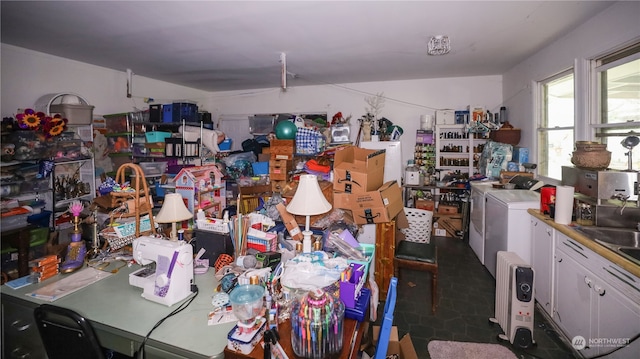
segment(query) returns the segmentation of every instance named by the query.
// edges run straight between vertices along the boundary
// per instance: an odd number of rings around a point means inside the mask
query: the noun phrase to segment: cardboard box
[[[442,110],[436,110],[435,115],[436,124],[439,125],[448,125],[455,124],[455,110],[449,109],[444,109]]]
[[[376,190],[360,194],[356,193],[342,193],[334,192],[334,208],[349,209],[352,213],[355,224],[385,223],[390,221],[399,213],[403,210],[402,190],[396,181],[389,181]]]
[[[303,238],[302,232],[299,227],[295,219],[286,209],[285,205],[279,202],[276,206],[284,224],[288,231],[292,239],[301,241]]]
[[[396,326],[392,326],[391,330],[387,352],[386,356],[388,357],[395,354],[399,356],[400,359],[419,359],[417,354],[409,333],[405,334],[400,340],[399,337],[398,330]],[[373,326],[373,338],[376,348],[377,346],[378,338],[379,338],[380,326]]]
[[[447,214],[434,214],[433,221],[433,235],[445,237],[458,238],[457,232],[462,230],[462,217],[458,214],[449,215]]]
[[[269,152],[271,156],[269,157],[274,160],[292,160],[295,150],[295,140],[286,140],[272,139],[270,142]]]
[[[432,144],[433,142],[433,131],[429,130],[417,130],[416,137],[416,143],[419,144]]]
[[[385,150],[371,150],[350,146],[335,152],[334,163],[334,189],[336,192],[355,193],[363,193],[376,190],[383,185],[385,158]]]

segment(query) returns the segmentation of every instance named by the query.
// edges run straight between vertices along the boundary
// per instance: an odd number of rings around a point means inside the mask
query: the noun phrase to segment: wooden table
[[[357,358],[358,351],[363,337],[362,323],[350,318],[344,318],[343,345],[342,352],[334,358],[347,359],[353,359]],[[278,329],[280,336],[279,342],[290,359],[300,358],[294,354],[291,343],[291,322],[288,320],[283,323],[279,324]],[[264,359],[264,352],[261,341],[250,354],[246,355],[226,348],[224,350],[225,359]]]

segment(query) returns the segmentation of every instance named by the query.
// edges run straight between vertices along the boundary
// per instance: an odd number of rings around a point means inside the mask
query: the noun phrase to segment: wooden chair
[[[438,273],[437,250],[435,240],[431,240],[431,230],[432,226],[433,212],[419,209],[405,207],[404,211],[410,226],[401,230],[406,239],[400,241],[396,246],[394,261],[394,275],[399,278],[399,268],[407,268],[420,271],[430,272],[432,276],[432,313],[435,314],[437,303],[437,277]]]

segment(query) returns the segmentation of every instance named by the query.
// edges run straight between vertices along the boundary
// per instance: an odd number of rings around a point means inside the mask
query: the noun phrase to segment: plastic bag
[[[312,290],[327,287],[337,282],[340,278],[340,273],[347,268],[348,264],[346,259],[341,257],[331,258],[314,258],[319,251],[311,255],[304,255],[296,257],[286,263],[281,279],[282,286],[293,289]]]

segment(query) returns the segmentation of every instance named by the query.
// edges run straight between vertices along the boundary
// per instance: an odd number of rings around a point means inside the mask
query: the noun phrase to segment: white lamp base
[[[311,253],[312,249],[312,246],[311,237],[313,233],[312,231],[308,231],[306,230],[302,232],[303,236],[303,253]]]

